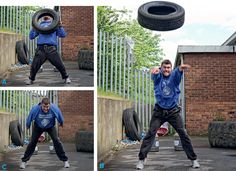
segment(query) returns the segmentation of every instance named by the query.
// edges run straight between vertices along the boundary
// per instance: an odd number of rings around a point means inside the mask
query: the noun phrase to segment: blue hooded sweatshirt
[[[43,112],[42,108],[41,103],[37,104],[38,105],[33,106],[30,112],[28,118],[27,116],[26,124],[27,128],[30,128],[31,122],[34,121],[40,128],[45,129],[51,128],[55,126],[55,120],[56,118],[59,123],[59,124],[63,124],[64,120],[64,119],[60,110],[56,105],[51,103],[50,106],[49,111],[46,113]]]
[[[41,45],[45,44],[49,45],[56,46],[58,45],[57,38],[57,36],[63,38],[66,36],[66,32],[65,32],[63,27],[59,26],[56,30],[55,32],[47,34],[41,34],[36,31],[37,30],[31,29],[30,32],[29,37],[31,40],[37,37],[38,35],[37,45]],[[51,21],[49,20],[47,21],[43,21],[39,24],[43,27],[46,27],[51,24]]]
[[[176,106],[178,103],[180,91],[179,88],[179,84],[180,84],[183,72],[178,69],[180,68],[175,68],[168,77],[164,76],[162,72],[162,71],[157,74],[152,74],[152,76],[151,77],[154,83],[154,91],[156,103],[157,104],[162,108],[165,109],[170,109]]]

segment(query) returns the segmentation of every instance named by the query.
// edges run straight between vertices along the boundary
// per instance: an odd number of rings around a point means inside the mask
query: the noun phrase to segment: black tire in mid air
[[[185,12],[184,8],[177,4],[171,2],[163,1],[152,1],[154,2],[149,2],[144,4],[139,7],[138,12],[138,21],[141,26],[148,29],[159,31],[168,31],[177,29],[181,27],[184,23],[185,16]]]

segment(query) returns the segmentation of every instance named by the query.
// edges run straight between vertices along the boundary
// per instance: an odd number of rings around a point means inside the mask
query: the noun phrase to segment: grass
[[[100,88],[99,87],[97,92],[98,96],[108,97],[118,99],[126,99],[121,95],[119,95],[113,92],[106,92]],[[146,94],[144,97],[144,101],[145,103],[149,103],[150,101],[148,96],[147,98],[149,99],[146,99]],[[151,104],[154,104],[155,103],[155,99],[153,96],[151,99]],[[140,94],[140,101],[142,104],[143,99],[142,94]],[[136,97],[136,101],[138,102],[138,97]],[[132,97],[130,100],[134,100]]]
[[[14,33],[16,33],[10,30],[5,28],[1,28],[0,31],[2,33],[12,33],[10,34]]]
[[[1,108],[0,107],[0,112],[6,112],[6,110],[5,110]]]
[[[106,92],[103,90],[99,88],[98,89],[97,94],[99,95],[97,96],[101,96],[105,97],[103,96],[117,99],[124,99],[123,96],[116,94],[112,92]]]

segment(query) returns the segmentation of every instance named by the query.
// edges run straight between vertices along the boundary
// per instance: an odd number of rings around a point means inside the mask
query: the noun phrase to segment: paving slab
[[[94,85],[94,71],[92,70],[80,70],[76,61],[64,61],[65,67],[67,71],[67,72],[70,76],[71,82],[72,80],[71,84],[64,84],[64,80],[62,80],[60,73],[61,72],[55,72],[54,69],[53,65],[52,65],[48,62],[44,63],[43,66],[43,70],[41,73],[40,71],[37,73],[35,82],[31,85],[26,85],[26,81],[27,81],[30,74],[30,66],[17,70],[10,72],[6,78],[4,78],[6,81],[6,86],[23,87],[37,87],[41,86],[60,87],[93,87]]]
[[[191,137],[193,143],[194,149],[198,157],[199,162],[202,168],[196,169],[191,168],[191,162],[187,158],[184,151],[174,151],[174,137],[160,137],[160,148],[159,152],[148,152],[147,164],[145,166],[144,171],[154,171],[152,170],[159,171],[232,171],[236,170],[236,149],[214,148],[210,148],[207,137]],[[105,161],[105,165],[104,169],[100,169],[98,170],[113,171],[127,171],[136,170],[135,167],[138,160],[138,155],[141,144],[136,145],[129,146],[129,147],[118,152],[114,155],[107,161]]]
[[[64,168],[64,163],[58,159],[57,155],[55,154],[50,154],[49,151],[49,144],[43,143],[39,143],[38,147],[39,151],[37,155],[33,155],[29,161],[28,161],[25,169],[20,169],[19,167],[21,162],[21,158],[23,155],[26,147],[25,145],[24,149],[16,150],[9,152],[6,153],[3,159],[3,161],[0,161],[0,166],[3,164],[7,164],[7,170],[12,171],[24,170],[25,171],[93,171],[94,169],[93,165],[94,161],[94,157],[93,153],[90,153],[76,152],[75,145],[72,143],[63,143],[66,154],[69,158],[70,168]]]

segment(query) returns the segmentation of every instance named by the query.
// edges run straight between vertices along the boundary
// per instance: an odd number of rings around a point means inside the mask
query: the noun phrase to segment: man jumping
[[[190,68],[190,65],[184,64],[181,65],[172,71],[172,63],[168,60],[164,60],[162,63],[160,68],[156,67],[151,70],[152,75],[152,79],[154,83],[154,87],[155,99],[156,101],[152,116],[150,123],[149,129],[142,143],[141,148],[139,154],[139,161],[136,166],[137,169],[143,169],[147,156],[147,154],[150,150],[155,137],[157,131],[164,122],[169,122],[179,135],[184,150],[189,160],[191,160],[193,169],[201,167],[197,160],[197,156],[194,151],[192,146],[191,141],[184,127],[181,115],[180,114],[181,109],[178,105],[180,91],[179,89],[179,85],[181,81],[182,75],[184,70]]]

